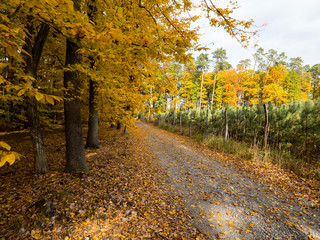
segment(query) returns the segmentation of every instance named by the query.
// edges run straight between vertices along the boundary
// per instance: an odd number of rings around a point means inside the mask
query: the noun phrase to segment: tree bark
[[[225,109],[225,142],[227,142],[228,136],[228,106],[226,106]]]
[[[79,74],[75,71],[68,70],[64,72],[64,86],[67,90],[64,102],[65,122],[66,148],[66,163],[65,172],[84,172],[88,171],[88,168],[85,156],[82,128],[81,122],[80,107],[80,86],[81,82],[79,78]],[[77,52],[79,48],[76,43],[72,42],[71,40],[67,39],[66,62],[66,67],[81,63],[83,57]]]
[[[176,109],[174,105],[173,114],[173,126],[175,126],[175,111]]]
[[[201,110],[202,100],[202,96],[203,82],[203,78],[204,72],[202,68],[201,82],[200,93],[200,98],[199,107]]]
[[[189,137],[193,136],[192,135],[192,124],[193,112],[191,111],[190,117],[189,130]]]
[[[99,125],[98,116],[98,109],[96,96],[97,92],[97,83],[91,79],[89,81],[89,114],[88,129],[88,133],[87,138],[86,147],[93,148],[99,148],[99,138],[98,129]],[[95,23],[95,16],[97,11],[96,4],[95,0],[92,0],[88,5],[88,16],[90,20],[94,23]],[[91,65],[91,69],[93,69],[94,65],[94,60],[92,56],[89,56],[89,60]]]
[[[30,132],[32,141],[34,157],[34,165],[35,173],[38,174],[43,174],[48,172],[48,166],[46,156],[46,152],[40,125],[40,121],[37,109],[37,102],[35,98],[36,97],[32,97],[27,99],[27,109],[28,119],[30,127]]]
[[[211,112],[213,109],[213,104],[215,92],[216,77],[216,75],[215,73],[214,80],[212,93],[211,106]]]
[[[116,129],[119,130],[123,127],[122,126],[121,122],[117,122],[117,124]]]
[[[269,124],[268,115],[268,111],[266,103],[263,104],[265,116],[265,126],[264,141],[264,146],[266,152],[267,149],[268,140]]]
[[[96,95],[96,82],[90,79],[89,86],[89,114],[88,129],[88,133],[87,138],[86,147],[93,148],[99,148],[98,128],[99,123],[98,118],[98,112],[97,101],[95,97]]]
[[[182,134],[182,115],[181,106],[180,108],[180,117],[179,115],[180,119],[180,134]]]
[[[26,102],[27,104],[27,112],[28,120],[30,127],[30,132],[33,146],[34,158],[34,167],[36,174],[45,174],[48,170],[48,166],[46,156],[46,152],[41,130],[40,121],[37,109],[37,102],[34,96],[27,98]],[[26,62],[25,70],[25,74],[36,79],[37,77],[37,70],[40,58],[43,48],[45,42],[47,38],[49,31],[49,26],[45,24],[42,24],[38,33],[34,41],[33,46],[31,41],[34,30],[29,16],[27,28],[28,32],[25,41],[24,50],[30,55],[25,55],[25,64]],[[29,86],[34,86],[34,82],[29,79]]]
[[[208,126],[208,110],[209,112],[208,107],[207,105],[206,114],[206,119],[205,123],[204,136],[208,135],[207,134]]]

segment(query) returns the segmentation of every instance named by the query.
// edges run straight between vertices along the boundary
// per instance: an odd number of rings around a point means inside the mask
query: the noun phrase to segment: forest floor
[[[62,129],[44,133],[50,172],[44,175],[35,175],[33,170],[31,141],[28,132],[19,132],[0,135],[1,139],[13,146],[13,150],[23,154],[24,158],[10,166],[7,164],[0,169],[0,239],[180,239],[320,239],[319,186],[313,183],[284,172],[269,164],[246,161],[214,152],[188,138],[174,134],[144,123],[138,122],[138,131],[128,134],[109,128],[100,128],[100,148],[96,150],[85,150],[90,172],[82,174],[63,173],[65,161],[64,133]]]
[[[33,169],[32,145],[28,132],[21,132],[2,134],[0,138],[12,146],[13,150],[25,155],[22,159],[10,166],[7,164],[0,169],[0,239],[83,239],[87,240],[96,239],[206,239],[205,235],[190,225],[188,216],[184,210],[183,203],[178,196],[170,195],[164,185],[164,181],[161,169],[154,164],[155,160],[149,153],[143,137],[138,131],[128,134],[122,134],[122,131],[109,128],[101,128],[99,133],[100,137],[100,148],[96,150],[86,150],[86,157],[91,170],[87,173],[81,174],[64,173],[65,155],[65,142],[63,128],[44,133],[49,167],[49,172],[44,175],[35,175]]]

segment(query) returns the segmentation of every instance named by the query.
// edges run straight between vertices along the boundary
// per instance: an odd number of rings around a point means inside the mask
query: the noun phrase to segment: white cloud
[[[248,19],[253,18],[256,25],[262,25],[266,23],[267,27],[260,33],[258,44],[266,50],[270,49],[274,49],[279,52],[285,52],[289,58],[301,56],[305,64],[313,65],[320,62],[320,13],[319,15],[320,4],[319,0],[239,0],[240,9],[236,10],[235,17],[241,19]],[[211,42],[216,43],[211,47],[210,53],[220,47],[226,48],[229,59],[229,61],[234,67],[241,59],[252,58],[255,49],[243,49],[239,43],[233,38],[232,38],[221,29],[210,28],[209,25],[205,19],[201,19],[198,24],[201,28],[200,32],[205,34],[200,38],[200,44],[205,45]]]

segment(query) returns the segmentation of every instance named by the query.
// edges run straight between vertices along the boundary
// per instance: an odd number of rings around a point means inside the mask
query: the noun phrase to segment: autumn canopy
[[[165,81],[159,77],[162,68],[171,61],[186,62],[191,59],[190,50],[200,50],[201,46],[197,45],[198,33],[190,25],[200,17],[189,13],[196,9],[200,9],[212,27],[221,27],[245,46],[249,44],[249,38],[257,32],[249,32],[254,20],[243,21],[232,18],[232,12],[238,7],[236,2],[226,1],[228,6],[221,8],[209,0],[204,0],[196,4],[188,0],[115,1],[87,0],[55,0],[27,1],[13,0],[11,1],[2,1],[0,7],[0,52],[1,60],[0,64],[1,110],[1,125],[5,130],[9,126],[14,129],[20,128],[22,124],[30,127],[34,150],[35,172],[40,173],[48,172],[45,148],[40,125],[50,126],[59,123],[65,123],[66,139],[66,170],[71,172],[86,171],[88,167],[85,160],[81,126],[82,121],[89,119],[89,130],[86,146],[91,147],[98,147],[98,111],[100,123],[119,124],[127,128],[132,126],[134,115],[152,95],[152,88],[163,88]],[[16,152],[10,152],[10,147],[1,141],[1,166],[7,162],[11,164],[20,157]]]

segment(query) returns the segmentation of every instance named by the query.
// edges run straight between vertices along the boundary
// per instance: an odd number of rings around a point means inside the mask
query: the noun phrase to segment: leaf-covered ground
[[[11,166],[7,165],[0,169],[0,239],[143,239],[206,239],[205,235],[189,225],[189,217],[185,212],[180,197],[170,194],[165,186],[164,176],[161,168],[156,164],[156,160],[147,148],[144,137],[138,132],[123,135],[119,131],[104,127],[100,132],[100,150],[86,150],[86,154],[90,171],[84,174],[71,174],[63,172],[65,161],[64,134],[62,130],[45,133],[45,140],[49,165],[49,173],[45,175],[35,175],[33,171],[32,148],[30,138],[27,132],[11,133],[0,137],[13,146],[15,151],[22,153],[25,157]]]
[[[233,156],[216,153],[206,148],[185,137],[176,135],[143,123],[139,123],[150,149],[156,156],[156,158],[167,176],[167,185],[171,187],[173,195],[180,196],[184,201],[194,225],[204,233],[208,234],[211,239],[320,239],[319,187],[317,183],[297,178],[294,174],[289,174],[267,163],[260,163],[247,161],[235,158]]]

